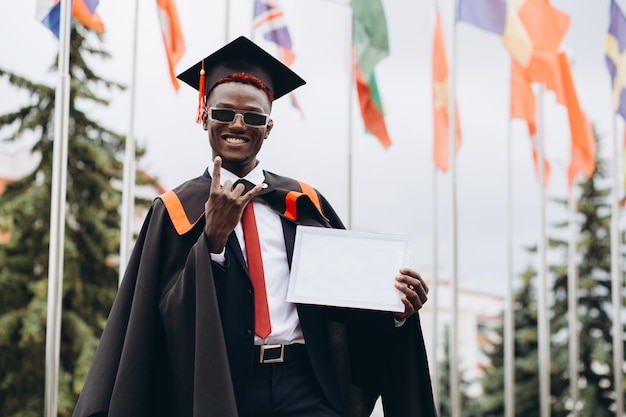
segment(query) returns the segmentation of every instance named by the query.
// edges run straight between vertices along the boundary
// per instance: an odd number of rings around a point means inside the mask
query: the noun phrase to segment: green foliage
[[[444,332],[444,349],[445,355],[439,365],[440,378],[439,379],[439,402],[438,411],[440,416],[452,416],[452,407],[450,385],[450,331],[446,325]],[[473,417],[478,416],[473,399],[467,393],[471,381],[466,380],[463,372],[459,371],[460,408],[461,412],[461,417]]]
[[[601,186],[605,173],[604,161],[599,160],[594,175],[579,186],[581,194],[577,211],[577,221],[581,224],[576,254],[578,261],[578,286],[576,290],[578,303],[577,317],[579,326],[575,333],[585,337],[578,337],[579,349],[579,361],[578,374],[579,398],[578,413],[580,417],[596,417],[611,416],[615,413],[610,408],[614,401],[612,354],[612,326],[610,222],[611,216],[609,200],[610,190]],[[553,289],[554,298],[552,332],[556,334],[569,334],[567,318],[568,310],[567,299],[568,295],[567,256],[568,248],[566,242],[557,242],[554,248],[562,255],[563,265],[553,266],[552,271],[555,277]],[[554,340],[553,349],[561,355],[561,365],[553,367],[558,371],[553,377],[555,400],[555,407],[566,411],[568,406],[570,377],[567,363],[569,338],[561,337]]]
[[[580,196],[577,207],[577,221],[580,230],[577,242],[576,255],[578,274],[577,303],[579,353],[578,379],[579,395],[577,408],[579,417],[607,417],[615,414],[611,409],[615,400],[614,378],[612,360],[612,325],[610,224],[611,214],[609,202],[610,190],[606,185],[604,162],[597,159],[596,170],[592,177],[579,185]],[[568,242],[559,236],[567,232],[568,223],[559,222],[551,226],[550,253],[561,259],[548,267],[552,283],[551,300],[550,346],[551,362],[550,370],[551,380],[551,416],[564,417],[570,415],[572,406],[570,395],[568,302]],[[539,396],[536,305],[532,285],[536,273],[529,268],[522,276],[522,286],[515,292],[515,416],[539,416]],[[484,416],[502,416],[504,411],[503,327],[496,329],[496,337],[488,338],[489,343],[485,352],[492,366],[486,370],[482,382],[484,394],[479,401]],[[553,203],[565,208],[568,202],[554,199]],[[537,248],[529,247],[528,252],[535,253]]]
[[[520,276],[522,284],[515,292],[513,299],[515,346],[514,364],[515,368],[515,415],[521,417],[539,416],[538,376],[537,309],[533,283],[537,272],[528,267]],[[502,325],[490,334],[484,333],[487,342],[483,352],[489,359],[491,366],[486,369],[482,379],[483,395],[478,399],[479,407],[484,417],[504,415],[505,407],[504,388],[504,350],[503,341],[504,330]]]
[[[119,157],[124,148],[125,137],[103,126],[80,107],[96,108],[110,104],[104,94],[112,88],[124,88],[119,84],[101,78],[88,67],[87,59],[107,59],[108,53],[90,46],[86,36],[97,36],[78,24],[72,29],[70,69],[71,74],[64,268],[58,411],[58,416],[71,416],[76,400],[84,381],[117,289],[117,267],[114,261],[119,249],[119,216],[120,192],[112,185],[121,182],[122,166]],[[0,115],[0,140],[15,142],[23,140],[28,133],[37,137],[31,151],[41,159],[33,172],[8,185],[0,200],[0,231],[10,232],[10,240],[0,246],[0,415],[31,417],[44,415],[45,355],[52,164],[53,121],[55,94],[54,88],[32,82],[16,74],[0,69],[0,77],[6,79],[14,88],[27,91],[30,97],[28,103],[9,113]]]

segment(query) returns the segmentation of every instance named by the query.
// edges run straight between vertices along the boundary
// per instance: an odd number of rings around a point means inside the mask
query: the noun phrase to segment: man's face
[[[256,166],[256,157],[265,139],[272,129],[273,123],[270,119],[266,126],[252,126],[245,123],[243,116],[238,113],[231,122],[224,122],[213,120],[208,116],[204,122],[204,129],[208,131],[210,144],[214,158],[219,155],[222,159],[222,166],[242,178]],[[251,85],[235,82],[227,82],[214,87],[207,98],[207,109],[210,113],[210,108],[231,109],[235,110],[239,113],[250,112],[269,114],[271,109],[271,104],[265,92]]]

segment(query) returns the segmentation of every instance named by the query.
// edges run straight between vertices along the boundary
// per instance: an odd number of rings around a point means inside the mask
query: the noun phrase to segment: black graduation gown
[[[234,385],[246,379],[230,372],[243,373],[252,362],[251,353],[243,371],[231,365],[242,362],[231,357],[245,353],[232,353],[231,321],[222,316],[226,303],[218,301],[221,269],[212,264],[204,234],[204,205],[209,193],[211,180],[207,175],[186,182],[173,190],[183,211],[169,213],[161,197],[155,200],[142,227],[74,413],[74,417],[102,416],[155,417],[238,417]],[[340,388],[345,417],[369,416],[378,397],[382,396],[386,417],[429,417],[436,416],[425,349],[418,314],[411,316],[402,327],[394,328],[392,314],[372,311],[342,310],[333,315],[341,319],[323,321],[325,328],[320,331],[320,316],[315,306],[298,306],[308,351],[323,352],[311,360],[332,404],[336,383],[329,380],[326,353],[330,354]],[[262,196],[281,216],[285,230],[295,230],[296,224],[343,228],[342,223],[328,202],[316,191],[311,199],[303,190],[303,184],[265,171],[267,187]],[[289,258],[293,249],[292,234],[285,232]],[[232,233],[226,251],[235,250],[236,239]],[[309,343],[326,346],[319,349],[309,349]],[[242,314],[244,323],[250,315]],[[308,325],[306,317],[313,317]]]

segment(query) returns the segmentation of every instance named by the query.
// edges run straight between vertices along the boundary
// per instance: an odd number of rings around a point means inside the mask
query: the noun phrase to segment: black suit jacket
[[[222,293],[225,280],[215,273],[203,232],[204,220],[204,204],[210,191],[210,177],[199,177],[185,183],[155,201],[148,214],[138,238],[74,413],[76,417],[98,416],[159,417],[237,417],[235,389],[246,381],[251,360],[252,338],[245,344],[234,342],[241,331],[252,328],[250,312],[230,312],[242,306],[241,301],[250,287],[241,279],[246,273],[232,269],[241,283]],[[324,310],[310,306],[298,306],[301,323],[315,371],[333,405],[343,403],[346,417],[370,415],[376,399],[382,396],[385,415],[395,417],[430,417],[435,415],[428,367],[418,315],[413,315],[401,328],[395,329],[389,313],[350,311],[338,322],[330,319]],[[284,219],[287,248],[291,251],[294,224],[314,225],[322,227],[343,227],[331,206],[317,192],[312,196],[302,193],[302,184],[288,178],[266,173],[266,180],[270,185],[263,197]],[[173,210],[165,204],[173,199],[181,210]],[[242,358],[243,365],[235,364],[234,356]],[[251,301],[243,303],[249,309]]]
[[[227,260],[225,266],[214,264],[213,269],[222,324],[233,384],[236,397],[245,390],[252,371],[254,332],[254,309],[253,288],[239,243],[234,233],[230,233],[225,252]],[[339,411],[344,408],[330,350],[330,343],[328,339],[328,320],[333,318],[332,310],[324,307],[305,305],[296,305],[308,352],[314,371],[323,390],[332,407]],[[281,217],[289,264],[291,264],[296,224]]]

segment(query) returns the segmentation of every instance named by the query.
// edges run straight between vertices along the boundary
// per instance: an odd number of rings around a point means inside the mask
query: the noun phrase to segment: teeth
[[[230,144],[241,144],[246,142],[245,139],[228,137],[229,138],[225,138],[225,141]]]

